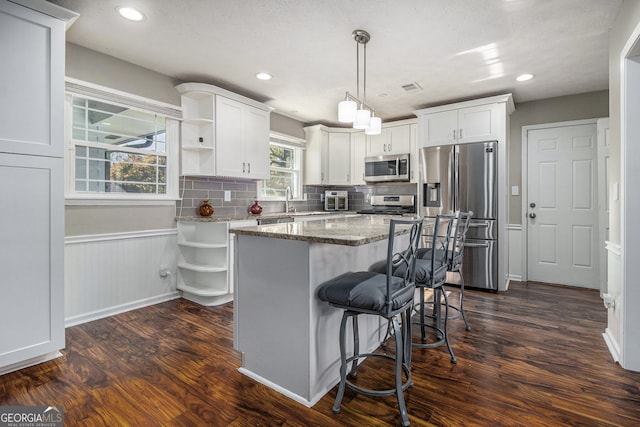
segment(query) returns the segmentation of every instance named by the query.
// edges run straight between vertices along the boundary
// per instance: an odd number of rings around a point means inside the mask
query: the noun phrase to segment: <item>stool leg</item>
[[[462,273],[462,272],[459,268],[458,272],[461,280],[461,286],[459,304],[459,311],[464,321],[466,330],[469,331],[471,330],[467,320],[463,305],[464,299],[464,279]]]
[[[411,367],[412,343],[412,326],[411,317],[412,307],[409,307],[406,312],[402,313],[401,317],[403,322],[403,330],[404,336],[405,358],[405,362],[409,370]],[[411,380],[411,386],[414,384]]]
[[[444,286],[438,288],[442,295],[444,299],[445,309],[445,314],[443,322],[444,322],[443,327],[445,342],[451,357],[451,363],[456,364],[457,362],[448,338],[447,323],[449,312],[448,298]]]
[[[424,292],[425,288],[421,288],[420,291],[420,319],[421,335],[421,339],[422,343],[426,343],[425,316],[424,312],[425,306]]]
[[[340,413],[340,408],[341,402],[343,398],[346,384],[347,367],[346,356],[346,323],[349,316],[348,312],[344,311],[340,327],[339,338],[340,353],[341,357],[340,374],[340,382],[333,408],[333,413]]]
[[[359,354],[359,336],[358,319],[358,315],[353,315],[353,324],[354,346],[354,356]],[[358,360],[357,358],[353,360],[352,367],[350,374],[351,377],[356,377],[357,371]]]
[[[393,317],[392,321],[394,330],[396,348],[395,361],[395,385],[397,398],[403,426],[409,426],[410,424],[408,417],[405,400],[404,401],[402,375],[403,370],[404,356],[406,351],[403,344],[403,332],[400,328],[397,317]]]

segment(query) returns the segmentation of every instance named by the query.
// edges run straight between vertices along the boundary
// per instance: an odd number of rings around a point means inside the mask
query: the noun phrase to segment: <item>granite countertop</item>
[[[388,238],[390,220],[394,218],[398,219],[398,216],[376,215],[358,215],[341,218],[320,219],[312,221],[283,223],[248,227],[232,228],[230,232],[237,234],[257,236],[291,240],[300,240],[318,243],[337,244],[351,246],[359,246]],[[408,232],[408,227],[400,227],[396,230],[396,234],[404,234]]]
[[[195,216],[179,216],[175,217],[175,221],[207,222],[227,222],[249,220],[256,220],[268,218],[290,218],[310,216],[333,215],[351,215],[356,214],[356,211],[307,211],[291,212],[287,213],[283,212],[269,213],[257,215],[249,214],[239,217],[227,217],[214,215],[209,217]]]

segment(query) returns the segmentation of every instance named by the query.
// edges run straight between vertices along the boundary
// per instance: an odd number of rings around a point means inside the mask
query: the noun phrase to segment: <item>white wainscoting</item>
[[[508,244],[509,250],[508,257],[508,276],[509,280],[519,281],[523,281],[523,259],[522,234],[523,230],[521,224],[509,224],[507,228],[508,236]]]
[[[622,328],[624,310],[622,286],[622,274],[621,245],[607,241],[605,245],[608,254],[607,259],[608,264],[607,268],[608,294],[614,298],[615,303],[614,307],[608,309],[608,324],[603,335],[606,344],[614,361],[619,362],[624,366],[624,361],[621,360]]]
[[[119,313],[177,298],[176,281],[177,237],[176,229],[80,236],[65,237],[65,326],[70,326],[110,316]],[[170,274],[164,278],[160,276],[160,265],[167,266]]]

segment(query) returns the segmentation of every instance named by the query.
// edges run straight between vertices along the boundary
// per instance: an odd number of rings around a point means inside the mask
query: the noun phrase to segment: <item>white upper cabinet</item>
[[[0,152],[59,157],[64,157],[64,139],[57,137],[64,134],[64,94],[65,22],[11,2],[2,2],[0,13],[0,39],[5,43],[0,43],[0,55],[2,59],[2,78],[0,82],[0,94],[3,106],[0,116]]]
[[[503,137],[505,122],[505,110],[500,106],[510,102],[510,111],[513,111],[513,102],[510,97],[505,95],[437,107],[428,108],[414,112],[419,117],[420,135],[420,147],[423,147],[494,140],[498,140]]]
[[[355,132],[351,134],[351,185],[366,185],[364,178],[365,167],[366,147],[366,136],[364,132]]]
[[[322,125],[316,125],[304,128],[307,142],[305,153],[304,185],[357,185],[352,179],[354,162],[357,162],[355,155],[364,156],[364,140],[359,142],[362,151],[352,151],[352,138],[356,135],[361,134],[363,140],[365,135],[362,131],[356,132],[350,129],[334,128],[329,128]],[[361,158],[362,169],[359,173],[361,178],[364,171],[364,157]]]
[[[351,137],[350,133],[338,132],[329,132],[327,141],[328,145],[327,150],[327,163],[326,161],[328,180],[328,184],[333,185],[351,185]]]
[[[185,83],[175,87],[182,95],[183,118],[182,127],[182,175],[220,176],[253,179],[269,179],[269,148],[270,108],[263,104],[211,85],[196,83]]]
[[[406,154],[411,152],[411,124],[392,124],[384,125],[380,134],[368,136],[367,152],[365,156],[376,156],[394,154]]]

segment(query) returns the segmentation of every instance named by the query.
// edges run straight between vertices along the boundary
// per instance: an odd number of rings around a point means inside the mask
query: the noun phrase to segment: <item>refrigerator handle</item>
[[[455,211],[454,204],[455,199],[454,198],[454,191],[455,193],[454,184],[455,184],[454,179],[454,166],[455,168],[454,159],[454,155],[455,145],[449,153],[449,157],[448,162],[449,163],[447,180],[448,180],[449,195],[448,200],[451,211]]]
[[[453,199],[453,212],[457,211],[459,208],[459,190],[460,192],[459,185],[459,147],[454,145],[454,151],[453,168],[454,172],[453,181],[453,190],[452,192],[454,196]]]

